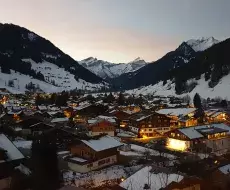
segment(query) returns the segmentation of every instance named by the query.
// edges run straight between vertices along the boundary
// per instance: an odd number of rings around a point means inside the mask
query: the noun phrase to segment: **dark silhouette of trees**
[[[194,105],[197,109],[201,109],[202,107],[200,95],[197,93],[196,93],[193,100]]]
[[[225,108],[229,105],[228,104],[226,100],[222,100],[221,102],[221,106]]]
[[[120,92],[118,99],[118,101],[117,101],[119,105],[124,105],[125,103],[125,99],[124,95]]]
[[[32,166],[32,190],[55,190],[59,188],[60,187],[61,177],[58,167],[57,151],[56,142],[52,140],[54,139],[50,139],[44,135],[43,135],[38,138],[38,139],[33,141],[32,146],[32,154],[31,158]]]

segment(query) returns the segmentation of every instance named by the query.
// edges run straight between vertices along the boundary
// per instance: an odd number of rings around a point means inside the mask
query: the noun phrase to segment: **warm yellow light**
[[[143,139],[147,139],[148,137],[145,135],[142,136]]]
[[[142,132],[144,132],[143,128],[141,131]]]
[[[176,139],[168,138],[167,141],[167,147],[171,149],[182,151],[184,151],[188,148],[185,141],[180,140]]]

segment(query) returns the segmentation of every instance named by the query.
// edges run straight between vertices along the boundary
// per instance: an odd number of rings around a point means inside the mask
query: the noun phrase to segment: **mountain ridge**
[[[77,62],[68,55],[63,52],[57,47],[48,40],[25,28],[12,24],[0,24],[0,62],[1,72],[10,75],[13,71],[13,73],[17,72],[23,75],[27,75],[33,78],[44,82],[51,85],[60,87],[64,90],[69,90],[78,86],[78,83],[84,89],[83,81],[91,86],[106,83],[102,79],[83,67]],[[32,67],[32,62],[33,62],[42,67],[47,63],[51,64],[50,68],[45,68],[37,70]],[[58,77],[58,73],[52,74],[54,68],[59,67],[62,72]],[[0,77],[0,81],[4,81],[6,79]],[[24,59],[31,60],[26,62],[22,60]],[[57,83],[56,85],[52,85],[53,81]],[[6,82],[2,82],[1,86]],[[50,73],[45,71],[50,70]],[[68,77],[64,75],[70,75]],[[24,90],[24,86],[22,89]]]

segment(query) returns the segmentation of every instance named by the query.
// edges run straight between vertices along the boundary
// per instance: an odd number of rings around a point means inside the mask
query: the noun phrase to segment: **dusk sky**
[[[230,37],[230,0],[0,0],[0,23],[13,23],[25,27],[46,38],[62,50],[77,60],[81,60],[90,56],[109,61],[118,62],[129,62],[137,57],[141,57],[147,61],[155,61],[169,51],[176,49],[181,42],[194,38],[207,37],[212,36],[220,40]]]

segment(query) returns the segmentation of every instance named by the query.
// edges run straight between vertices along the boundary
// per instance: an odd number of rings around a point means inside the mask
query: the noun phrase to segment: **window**
[[[109,163],[110,162],[110,158],[108,158],[107,160],[106,158],[106,163]]]
[[[93,167],[93,164],[89,164],[88,163],[87,168],[89,168]]]
[[[152,131],[152,129],[149,129],[149,131]]]
[[[98,164],[99,166],[105,164],[106,161],[104,160],[102,160],[98,162]]]
[[[81,154],[82,157],[84,155],[84,151],[82,149]]]

